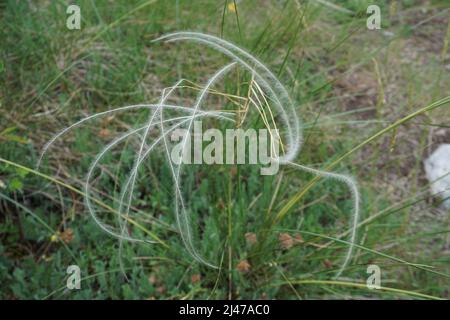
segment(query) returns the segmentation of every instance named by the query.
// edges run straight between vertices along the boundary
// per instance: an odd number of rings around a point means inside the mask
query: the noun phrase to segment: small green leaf
[[[3,130],[0,134],[0,136],[6,135],[13,132],[16,128],[15,126],[11,126],[13,127],[9,127]]]
[[[23,184],[22,181],[17,178],[13,178],[10,182],[9,185],[9,189],[12,191],[17,191],[22,189],[23,188]]]
[[[16,171],[19,176],[23,178],[27,176],[29,173],[29,171],[23,168],[19,168],[21,167],[17,168],[16,167]]]
[[[29,139],[12,134],[8,134],[4,136],[7,140],[8,140],[16,142],[23,144],[27,144],[29,141]]]

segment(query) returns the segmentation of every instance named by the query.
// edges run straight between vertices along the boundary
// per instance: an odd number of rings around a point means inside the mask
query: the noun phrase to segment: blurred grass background
[[[353,175],[358,181],[363,196],[361,224],[358,230],[359,244],[351,263],[337,283],[331,282],[348,245],[325,237],[346,239],[351,202],[346,187],[334,181],[321,182],[309,190],[277,225],[270,223],[279,210],[313,178],[284,167],[277,176],[261,177],[257,169],[246,166],[204,166],[188,172],[186,178],[193,216],[200,253],[221,266],[218,271],[194,263],[185,250],[175,226],[169,168],[162,155],[150,160],[139,180],[132,213],[138,223],[157,235],[166,245],[148,245],[124,243],[122,256],[128,279],[119,270],[119,242],[105,234],[89,216],[79,193],[88,167],[99,148],[118,134],[146,120],[147,112],[124,113],[94,121],[64,137],[50,152],[39,175],[25,168],[34,168],[41,148],[53,134],[86,115],[126,105],[157,102],[162,90],[184,77],[200,85],[228,60],[214,51],[187,44],[154,44],[150,41],[167,32],[183,30],[206,32],[239,44],[270,67],[290,91],[304,122],[305,145],[296,162],[322,169],[356,145],[393,122],[449,94],[450,82],[449,26],[450,7],[447,1],[304,1],[233,0],[223,1],[77,1],[82,15],[81,30],[66,29],[66,1],[0,1],[0,157],[13,163],[0,162],[0,297],[4,299],[79,298],[180,299],[239,299],[414,298],[417,293],[448,299],[450,263],[449,212],[440,208],[438,199],[430,199],[421,161],[440,143],[450,143],[448,104],[419,116],[371,142],[340,163],[335,170]],[[113,206],[126,176],[119,175],[112,154],[101,164],[108,176],[98,191],[106,204]],[[367,264],[378,264],[382,271],[382,286],[401,290],[369,290],[358,283],[365,284]],[[223,82],[221,91],[244,96],[249,76],[240,74]],[[382,29],[371,31],[366,28],[366,6],[376,3],[382,9]],[[82,290],[66,291],[66,267],[72,264],[81,266]],[[113,154],[125,164],[133,163],[132,148]],[[177,99],[189,103],[195,101],[195,91],[183,90]],[[133,227],[133,236],[147,237],[144,231]],[[223,100],[210,100],[220,108]],[[410,264],[426,265],[425,271]],[[111,212],[101,216],[113,220]]]

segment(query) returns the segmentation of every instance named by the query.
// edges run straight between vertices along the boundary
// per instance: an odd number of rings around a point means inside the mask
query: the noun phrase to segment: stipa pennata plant
[[[91,164],[84,184],[86,205],[90,214],[98,226],[107,233],[119,239],[121,249],[123,241],[155,243],[156,239],[143,239],[133,238],[128,231],[128,227],[139,169],[147,158],[155,151],[157,146],[162,146],[170,168],[170,174],[173,181],[174,212],[179,233],[187,251],[197,261],[212,268],[217,268],[217,266],[203,258],[194,245],[190,217],[181,187],[183,167],[182,163],[175,165],[170,158],[168,135],[178,128],[183,127],[190,131],[196,119],[207,118],[230,122],[242,127],[245,123],[246,115],[253,106],[269,131],[276,130],[280,132],[279,138],[282,152],[273,156],[280,165],[287,166],[319,176],[340,181],[347,185],[351,193],[353,204],[350,220],[350,235],[346,255],[336,276],[341,274],[351,259],[356,239],[356,233],[360,209],[360,195],[354,179],[346,175],[316,169],[294,162],[302,148],[302,126],[295,107],[286,89],[275,75],[262,63],[246,51],[229,42],[211,35],[192,32],[176,32],[159,37],[153,42],[164,42],[187,41],[213,48],[228,57],[232,62],[224,66],[211,77],[203,87],[193,87],[189,80],[181,79],[171,87],[164,89],[158,102],[154,104],[143,104],[120,107],[88,116],[69,126],[52,137],[45,145],[39,158],[38,165],[50,147],[59,137],[90,120],[123,111],[139,109],[146,109],[150,111],[148,119],[144,124],[123,134],[105,146],[97,155]],[[121,190],[118,208],[118,228],[105,223],[100,219],[92,202],[92,194],[93,175],[102,158],[115,147],[131,137],[138,137],[139,144],[134,156],[134,163]],[[237,68],[245,70],[251,75],[248,97],[242,97],[221,93],[213,89],[213,85],[232,70]],[[221,94],[240,106],[239,112],[208,110],[203,108],[204,101],[208,94]],[[175,91],[187,85],[199,91],[195,103],[190,107],[168,103],[169,99]],[[183,139],[183,150],[188,147],[185,139]],[[156,137],[151,136],[156,130],[160,134]]]

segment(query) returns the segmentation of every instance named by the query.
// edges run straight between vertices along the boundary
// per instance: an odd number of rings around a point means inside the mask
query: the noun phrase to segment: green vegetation
[[[366,7],[374,1],[251,0],[145,1],[76,1],[81,9],[81,30],[67,30],[65,1],[7,1],[0,3],[0,282],[0,299],[254,299],[407,298],[416,299],[449,298],[450,278],[450,214],[439,207],[439,199],[430,199],[421,161],[440,143],[450,143],[450,8],[445,1],[375,1],[382,9],[382,30],[366,29]],[[199,86],[230,60],[213,50],[190,43],[151,43],[164,33],[183,30],[198,31],[220,36],[249,51],[272,70],[288,90],[303,121],[304,146],[295,163],[352,175],[358,182],[362,197],[358,241],[352,260],[339,279],[333,279],[348,249],[349,222],[352,203],[347,187],[338,181],[324,180],[283,166],[275,176],[261,176],[256,165],[190,166],[183,175],[183,191],[191,209],[195,244],[202,256],[220,266],[217,270],[195,262],[183,246],[176,224],[170,167],[162,151],[151,157],[139,171],[128,229],[135,238],[156,240],[156,244],[122,242],[101,230],[85,209],[83,182],[96,153],[120,133],[145,125],[148,110],[127,111],[90,121],[65,135],[52,146],[39,169],[35,169],[42,147],[54,134],[83,117],[117,107],[157,102],[163,90],[182,78],[190,80],[174,97],[172,103],[194,104]],[[101,160],[102,174],[96,176],[95,204],[102,221],[115,224],[120,193],[140,140],[131,140]],[[252,75],[235,71],[218,83],[207,101],[213,110],[239,111],[248,96]],[[81,290],[66,290],[67,266],[75,264],[81,267]],[[382,290],[369,290],[366,286],[368,264],[380,265]],[[256,128],[264,125],[256,114],[249,120]]]

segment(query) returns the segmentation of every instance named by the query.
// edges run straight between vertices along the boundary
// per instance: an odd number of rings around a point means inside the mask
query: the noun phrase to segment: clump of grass
[[[188,133],[191,129],[194,119],[202,117],[216,117],[223,120],[235,121],[237,120],[225,117],[231,113],[201,110],[200,106],[214,83],[220,79],[233,68],[239,65],[250,73],[255,84],[267,103],[266,94],[275,109],[268,102],[266,105],[273,121],[279,116],[284,122],[276,127],[286,126],[286,130],[280,130],[285,134],[287,142],[281,144],[286,146],[282,155],[276,155],[275,160],[284,165],[288,165],[296,169],[327,178],[344,182],[350,189],[354,204],[351,221],[351,232],[347,254],[336,276],[340,276],[350,261],[356,239],[356,231],[359,215],[359,204],[360,200],[359,191],[354,179],[345,175],[315,169],[293,162],[297,157],[302,145],[302,133],[301,124],[291,99],[287,91],[276,76],[262,63],[246,51],[227,41],[210,35],[192,32],[177,32],[160,37],[154,41],[164,40],[170,42],[184,40],[195,42],[212,47],[231,58],[234,62],[223,67],[212,76],[201,90],[192,108],[165,104],[168,99],[184,80],[179,80],[174,86],[164,89],[159,104],[126,106],[95,114],[77,122],[59,132],[45,145],[38,162],[38,166],[42,158],[48,149],[59,137],[73,128],[82,124],[86,121],[115,112],[138,108],[147,108],[151,109],[149,118],[145,126],[133,130],[121,136],[110,143],[98,154],[92,163],[88,172],[85,184],[86,205],[93,219],[104,231],[120,240],[120,249],[123,241],[154,243],[157,241],[151,240],[136,239],[130,236],[127,227],[138,171],[142,163],[151,153],[157,144],[163,141],[174,184],[175,215],[180,235],[185,247],[192,257],[198,262],[213,268],[218,268],[218,266],[205,260],[198,252],[193,243],[190,218],[186,210],[185,203],[180,189],[182,164],[175,168],[170,159],[170,153],[167,141],[167,135],[181,125],[186,124]],[[108,151],[130,136],[138,134],[142,131],[140,147],[135,156],[134,165],[121,192],[118,211],[118,219],[120,232],[115,231],[113,227],[102,222],[97,216],[91,201],[91,182],[93,174],[99,162]],[[165,119],[164,112],[170,109],[187,112],[192,115],[182,117]],[[147,147],[150,130],[159,127],[160,135]],[[259,111],[264,108],[259,99],[257,104],[253,101]],[[169,129],[165,130],[164,123],[176,122]],[[183,141],[183,153],[187,150],[186,136]],[[266,119],[265,124],[271,133],[271,128]]]
[[[65,4],[57,2],[36,4],[10,1],[3,5],[0,36],[6,46],[0,57],[4,69],[0,73],[0,108],[5,109],[0,118],[1,131],[0,136],[0,208],[0,281],[4,285],[0,296],[10,298],[52,297],[79,298],[285,298],[399,298],[406,294],[418,298],[448,297],[448,229],[448,216],[430,198],[423,178],[422,158],[433,150],[435,143],[449,142],[445,121],[449,108],[427,112],[449,101],[436,99],[448,95],[449,74],[444,72],[448,61],[448,7],[442,1],[419,5],[406,1],[382,4],[383,30],[365,31],[367,1],[342,1],[338,6],[353,11],[354,16],[320,2],[296,1],[237,1],[233,11],[212,1],[179,2],[153,1],[102,3],[82,0],[82,31],[67,31],[64,25]],[[302,172],[287,163],[275,178],[261,178],[252,166],[183,166],[180,187],[190,221],[194,247],[204,260],[220,268],[214,270],[193,259],[184,246],[175,217],[173,173],[165,158],[164,137],[139,166],[129,214],[130,182],[148,120],[157,107],[132,108],[91,119],[108,130],[97,131],[88,120],[76,132],[72,153],[66,150],[71,137],[63,137],[46,165],[56,172],[50,176],[29,168],[36,162],[34,147],[46,143],[48,133],[90,113],[95,115],[106,106],[123,106],[160,97],[159,89],[185,78],[165,104],[182,107],[194,104],[209,76],[233,59],[195,42],[176,49],[168,45],[155,46],[148,41],[171,30],[200,30],[220,35],[243,47],[270,66],[277,78],[285,85],[297,111],[307,121],[300,126],[304,135],[298,158],[291,162],[335,172],[343,162],[361,182],[364,216],[358,224],[358,241],[353,245],[352,262],[339,281],[330,281],[345,257],[352,231],[346,224],[351,209],[345,182],[331,181],[318,185],[324,176]],[[239,62],[220,84],[220,91],[210,88],[202,106],[217,110],[217,101],[231,113],[221,126],[261,126],[286,128],[268,89]],[[85,180],[77,177],[89,171],[91,162],[122,128],[121,137],[140,128],[109,149],[92,172],[89,198],[98,219],[115,234],[139,241],[136,246],[106,235],[83,206]],[[77,292],[64,290],[66,266],[75,263],[82,267],[83,289]],[[382,268],[383,290],[365,290],[366,266],[374,262]],[[164,108],[164,131],[192,116],[192,112]],[[75,258],[50,237],[70,226],[76,234],[69,246]],[[162,134],[159,116],[155,115],[143,153]],[[279,238],[294,239],[301,233],[305,241],[285,246]],[[251,244],[243,238],[247,232],[256,234]],[[221,122],[215,115],[207,118],[213,124]],[[200,281],[190,282],[191,274],[200,275]],[[237,267],[242,260],[247,262],[241,272]],[[38,217],[52,229],[42,228]],[[117,210],[123,197],[122,215]],[[258,122],[251,114],[257,110]]]

